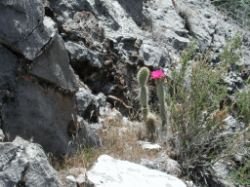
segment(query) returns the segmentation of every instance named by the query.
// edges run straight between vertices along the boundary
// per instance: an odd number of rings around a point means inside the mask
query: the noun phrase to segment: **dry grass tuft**
[[[118,112],[117,115],[110,115],[100,119],[100,123],[102,123],[103,128],[99,130],[98,134],[102,141],[102,146],[98,148],[90,148],[81,150],[73,156],[64,158],[64,162],[60,164],[53,164],[58,170],[67,169],[77,167],[90,168],[101,154],[107,154],[115,158],[131,161],[139,163],[141,160],[141,158],[150,159],[154,158],[158,153],[157,151],[151,151],[142,149],[141,145],[138,144],[138,134],[142,134],[142,137],[145,132],[144,128],[142,123],[136,122],[132,122],[127,119],[122,117]]]
[[[138,122],[133,122],[129,121],[125,118],[119,118],[113,117],[112,119],[108,118],[104,119],[103,122],[103,128],[100,132],[100,138],[101,136],[103,142],[103,146],[99,149],[102,153],[103,154],[107,154],[112,156],[116,158],[132,161],[136,162],[140,162],[140,159],[144,157],[148,157],[149,158],[153,157],[156,153],[154,152],[149,152],[145,150],[143,150],[137,141],[138,141],[138,135],[139,133],[143,134],[143,124]]]

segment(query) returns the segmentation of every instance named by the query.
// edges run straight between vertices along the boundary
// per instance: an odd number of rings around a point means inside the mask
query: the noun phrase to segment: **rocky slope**
[[[200,52],[210,50],[213,64],[220,63],[219,55],[228,40],[238,33],[242,36],[242,57],[238,64],[244,71],[240,72],[230,72],[225,79],[228,89],[234,92],[243,87],[242,82],[250,76],[250,33],[242,28],[218,11],[206,0],[187,0],[183,1],[163,0],[66,0],[6,0],[0,2],[0,65],[0,126],[3,132],[0,136],[3,141],[9,142],[14,140],[16,136],[39,143],[47,153],[52,153],[58,156],[75,153],[79,147],[99,146],[101,142],[95,132],[95,125],[103,110],[113,106],[120,110],[122,114],[128,116],[132,119],[138,119],[137,85],[135,75],[139,67],[147,66],[151,69],[157,69],[162,68],[166,71],[173,67],[178,67],[177,63],[181,52],[193,39],[197,40]],[[3,161],[5,160],[2,155],[8,154],[8,150],[11,143],[3,143],[0,147],[6,147],[7,151],[0,155]],[[218,186],[231,186],[225,183],[217,182]],[[58,186],[56,177],[52,186]],[[19,179],[13,179],[13,183],[17,184]],[[1,176],[6,162],[0,171]],[[0,182],[7,180],[4,176]],[[17,166],[9,165],[11,169]],[[32,186],[32,181],[26,185]],[[12,184],[2,183],[7,186]],[[20,168],[26,168],[22,164]],[[40,180],[51,180],[47,178]],[[46,186],[41,183],[40,186]]]

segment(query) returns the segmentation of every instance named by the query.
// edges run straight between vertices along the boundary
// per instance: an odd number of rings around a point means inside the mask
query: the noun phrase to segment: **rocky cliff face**
[[[69,64],[70,62],[62,37],[57,32],[52,21],[45,17],[44,4],[40,1],[0,1],[1,16],[0,23],[5,26],[1,28],[0,34],[1,66],[0,74],[1,86],[1,126],[6,136],[6,140],[13,140],[17,134],[27,139],[32,139],[42,145],[46,151],[58,154],[65,154],[74,151],[74,142],[71,135],[67,131],[70,125],[76,123],[72,117],[76,115],[76,103],[74,94],[78,88],[76,77],[72,69]],[[73,145],[68,145],[71,140]],[[79,137],[83,141],[84,137]],[[81,131],[81,127],[77,130]]]
[[[121,110],[123,114],[133,114],[136,119],[138,104],[135,98],[136,93],[135,74],[140,66],[147,66],[151,69],[160,68],[167,69],[177,64],[181,52],[193,39],[197,39],[200,52],[210,50],[213,64],[219,63],[218,55],[222,50],[227,39],[240,32],[243,38],[242,57],[238,65],[244,68],[245,74],[238,73],[228,77],[226,82],[231,89],[235,90],[239,82],[250,75],[250,33],[242,28],[219,12],[205,0],[172,1],[168,0],[63,0],[0,0],[0,126],[4,133],[6,141],[13,141],[17,135],[40,144],[46,151],[59,155],[74,153],[79,146],[100,145],[99,141],[88,123],[95,123],[99,114],[99,107],[107,105],[107,101]]]

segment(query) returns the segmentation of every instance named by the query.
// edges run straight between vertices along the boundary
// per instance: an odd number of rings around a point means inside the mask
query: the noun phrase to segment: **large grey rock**
[[[76,105],[78,110],[78,114],[87,120],[93,122],[97,122],[98,120],[99,112],[99,108],[107,105],[106,98],[106,97],[104,94],[100,93],[98,95],[94,95],[91,91],[87,86],[83,86],[85,87],[81,87],[76,93]]]
[[[44,46],[50,41],[50,36],[43,24],[44,9],[42,4],[40,0],[35,0],[31,1],[27,0],[2,0],[0,3],[0,23],[1,27],[0,32],[0,42],[7,46],[13,50],[25,56],[27,59],[32,60],[36,58],[41,51]]]
[[[27,70],[24,59],[19,59],[24,63],[19,63],[17,58],[12,52],[1,46],[0,47],[0,107],[1,111],[0,115],[1,119],[1,126],[6,134],[6,139],[13,140],[18,135],[28,139],[32,139],[42,145],[46,151],[59,155],[74,152],[78,146],[84,143],[87,145],[85,137],[87,130],[80,127],[75,129],[72,117],[76,112],[76,103],[73,93],[64,93],[59,90],[73,91],[76,90],[76,84],[74,75],[72,69],[70,69],[69,62],[66,50],[63,47],[63,41],[58,37],[47,50],[32,66],[33,76],[25,74]],[[72,135],[76,135],[78,130],[81,138],[77,139],[74,143]],[[74,132],[69,132],[69,128],[73,125]]]
[[[134,0],[118,0],[118,1],[121,5],[132,18],[139,26],[142,25],[143,21],[145,21],[145,15],[144,17],[142,10],[143,12],[143,6],[144,0],[132,1]]]
[[[16,56],[8,50],[2,46],[0,44],[0,119],[2,119],[3,115],[2,108],[4,104],[4,100],[5,100],[9,97],[11,97],[12,91],[13,91],[16,84],[15,80],[17,75],[18,60]],[[5,136],[1,128],[3,128],[3,121],[4,120],[0,120],[0,142],[2,142],[5,138]]]
[[[84,168],[69,168],[71,169],[62,170],[59,172],[59,176],[63,184],[63,187],[71,187],[84,186],[84,185],[86,181],[86,169]]]
[[[207,0],[201,1],[197,0],[185,1],[177,1],[177,7],[174,7],[171,0],[162,1],[158,0],[139,1],[133,2],[121,0],[99,0],[93,1],[89,0],[83,1],[64,1],[52,0],[51,6],[58,12],[57,18],[62,26],[71,25],[71,27],[67,27],[70,32],[75,32],[75,35],[80,36],[84,30],[82,32],[82,26],[96,25],[104,29],[104,37],[119,40],[119,38],[132,38],[141,40],[144,45],[141,46],[140,59],[147,65],[162,66],[168,65],[173,59],[173,54],[178,53],[185,48],[190,41],[192,37],[197,39],[201,49],[205,50],[210,47],[216,54],[224,46],[227,39],[233,36],[239,31],[243,33],[243,38],[249,38],[249,34],[230,21],[225,21],[225,16],[212,7]],[[122,58],[133,62],[134,56],[136,51],[132,48],[122,49],[117,47],[120,55],[118,60],[124,62]],[[243,60],[242,64],[249,64],[248,60],[249,54],[249,41],[244,39],[244,46],[242,51],[243,55]],[[96,34],[88,35],[88,39],[92,39],[91,43],[95,45],[99,40],[93,36]],[[81,17],[80,21],[76,21]],[[145,24],[147,28],[142,25]]]
[[[69,58],[62,39],[59,35],[57,35],[49,47],[36,59],[35,59],[33,65],[32,63],[31,74],[32,74],[55,85],[56,87],[63,88],[61,89],[72,91],[70,92],[76,91],[77,87],[77,85],[74,73],[69,64]]]
[[[101,155],[98,159],[94,166],[87,172],[87,176],[89,181],[94,184],[95,187],[123,187],[134,186],[155,187],[153,186],[162,187],[186,187],[186,185],[179,179],[175,177],[159,171],[150,169],[140,165],[126,161],[118,160],[111,157],[107,155]]]
[[[173,175],[179,177],[181,176],[181,172],[182,173],[180,164],[176,161],[170,158],[165,154],[164,153],[160,153],[155,159],[151,160],[145,159],[141,159],[141,164],[145,166],[150,168],[159,170],[163,172],[165,172],[171,175]]]
[[[3,187],[24,186],[29,187],[46,187],[44,186],[51,187],[60,187],[61,185],[59,180],[57,176],[57,172],[51,167],[45,154],[41,147],[38,144],[30,143],[18,137],[12,142],[0,143],[0,186]]]
[[[230,115],[228,116],[223,120],[224,124],[223,123],[224,131],[227,132],[236,132],[241,130],[244,129],[244,125],[245,127],[244,123],[240,122],[234,117]]]
[[[74,94],[77,90],[77,83],[74,73],[69,64],[69,58],[62,39],[58,34],[56,23],[49,17],[44,17],[44,8],[41,0],[36,0],[31,2],[27,0],[14,1],[8,0],[6,1],[0,1],[0,22],[2,26],[0,30],[0,60],[0,112],[1,124],[7,140],[12,140],[18,135],[26,139],[32,139],[42,145],[47,152],[51,152],[57,155],[60,155],[74,152],[79,146],[91,144],[92,145],[98,142],[93,134],[89,134],[84,125],[74,121],[77,109]]]
[[[18,60],[16,56],[8,50],[0,45],[0,90],[13,89],[13,88],[15,85],[15,77],[17,76],[17,72]]]
[[[5,138],[5,136],[1,128],[0,131],[0,142],[3,142]]]
[[[168,55],[165,50],[162,49],[153,45],[150,43],[143,43],[141,47],[140,48],[140,54],[143,58],[144,60],[144,64],[147,66],[152,66],[156,68],[160,66],[163,67],[165,66],[165,64],[169,63],[169,59]]]
[[[55,154],[65,154],[72,151],[72,148],[69,143],[72,139],[72,134],[69,133],[68,130],[74,123],[73,122],[72,116],[75,112],[75,108],[74,98],[69,95],[64,95],[50,87],[44,88],[40,85],[27,80],[19,80],[16,87],[14,99],[7,102],[3,107],[3,113],[4,129],[9,139],[12,140],[18,135],[26,139],[32,139],[36,142],[42,145],[45,151],[54,153]]]
[[[74,0],[70,1],[66,0],[50,0],[51,7],[53,8],[56,13],[61,14],[62,14],[63,18],[66,19],[73,16],[76,12],[83,11],[85,11],[90,10],[90,6],[91,7],[89,2],[85,0]],[[64,21],[63,19],[62,21]]]
[[[213,178],[214,182],[223,187],[236,187],[236,186],[232,180],[228,177],[230,174],[230,170],[227,163],[226,163],[222,160],[221,160],[217,161],[217,162],[213,164],[212,169],[213,167]]]
[[[78,40],[80,38],[85,41],[91,43],[95,40],[100,41],[104,40],[103,39],[103,30],[99,25],[98,19],[96,17],[93,13],[94,9],[98,9],[98,7],[94,8],[90,6],[90,2],[83,0],[72,1],[62,0],[51,0],[50,2],[51,6],[57,15],[56,17],[56,21],[60,24],[64,35],[67,35],[69,38]],[[92,41],[92,37],[95,39],[93,40]]]
[[[12,140],[18,135],[28,139],[32,139],[42,145],[46,151],[51,152],[57,155],[65,154],[74,152],[81,144],[86,142],[85,136],[87,132],[80,127],[75,127],[72,117],[76,112],[74,94],[68,92],[75,92],[77,88],[75,76],[69,64],[69,58],[62,39],[58,35],[46,46],[42,54],[33,61],[32,65],[28,64],[24,58],[18,57],[11,51],[0,45],[0,110],[1,126],[3,129],[7,140]],[[50,33],[56,33],[54,23],[48,18],[44,20],[47,27],[51,28]],[[81,138],[74,138],[74,143],[73,138],[78,132],[79,131]],[[68,132],[71,127],[73,131]],[[32,74],[27,74],[30,70]],[[28,45],[32,46],[29,42]]]
[[[223,77],[223,82],[226,84],[228,92],[232,93],[236,91],[240,88],[242,88],[242,87],[244,83],[242,79],[239,74],[238,74],[235,72],[229,72],[228,74]]]
[[[233,21],[226,15],[218,11],[215,7],[211,6],[211,1],[205,0],[194,0],[186,1],[182,0],[177,2],[182,12],[186,16],[186,20],[189,23],[191,32],[190,34],[197,39],[201,49],[206,50],[209,48],[216,54],[218,54],[226,44],[226,41],[231,38],[240,33],[243,39],[243,43],[241,51],[242,55],[242,59],[236,64],[249,65],[250,61],[248,60],[250,55],[249,52],[250,47],[248,39],[250,34],[248,30],[242,28]]]
[[[79,114],[83,116],[86,111],[91,104],[94,104],[95,98],[93,94],[90,92],[92,91],[86,88],[80,88],[76,94],[76,98],[78,109]]]
[[[102,58],[101,60],[101,55],[96,51],[91,50],[86,47],[83,45],[78,44],[70,41],[69,41],[65,43],[65,46],[67,50],[69,53],[71,62],[74,63],[86,63],[83,65],[88,66],[99,68],[103,67]]]
[[[118,39],[118,46],[115,46],[115,50],[117,50],[119,55],[119,61],[137,64],[137,60],[145,60],[146,65],[153,65],[155,67],[159,65],[164,66],[169,62],[169,56],[165,51],[166,46],[164,43],[165,41],[168,45],[167,49],[172,47],[171,45],[179,49],[187,45],[189,39],[177,34],[185,32],[184,25],[173,8],[170,0],[164,1],[160,1],[156,3],[139,1],[134,2],[119,0],[112,1],[110,0],[85,1],[85,5],[82,1],[60,1],[52,0],[51,6],[59,13],[57,18],[64,28],[66,33],[73,32],[79,37],[85,32],[87,26],[97,31],[104,29],[104,37],[117,41]],[[139,54],[140,45],[134,47],[134,41],[141,41],[146,45],[141,49],[144,53]],[[90,36],[94,45],[100,40],[96,39],[96,34],[89,35]],[[143,28],[151,25],[150,20],[152,18],[152,30],[149,28]],[[165,15],[171,15],[171,22]],[[94,20],[92,14],[98,19]],[[76,20],[81,17],[80,22]],[[80,12],[79,9],[85,10]],[[108,50],[104,46],[104,50]],[[151,59],[154,62],[150,62]]]

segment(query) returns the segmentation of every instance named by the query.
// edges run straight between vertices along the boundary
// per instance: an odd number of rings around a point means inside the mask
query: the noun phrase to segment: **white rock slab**
[[[88,180],[93,183],[94,183],[95,187],[186,187],[186,185],[179,179],[171,175],[155,170],[147,168],[144,166],[127,161],[118,160],[111,157],[107,155],[101,155],[93,167],[87,173]]]
[[[161,148],[162,147],[158,144],[155,144],[150,142],[142,141],[140,141],[136,142],[140,145],[141,145],[142,148],[146,150],[160,150]]]

